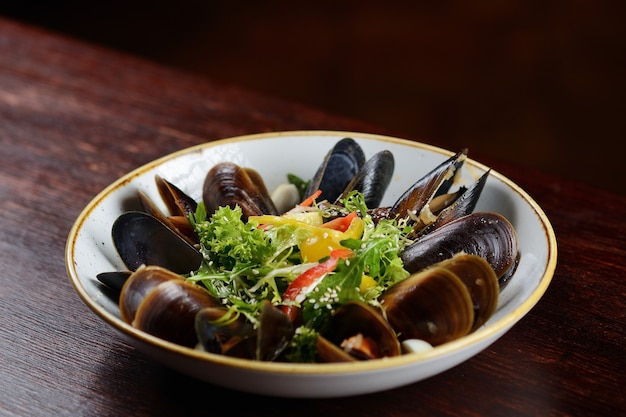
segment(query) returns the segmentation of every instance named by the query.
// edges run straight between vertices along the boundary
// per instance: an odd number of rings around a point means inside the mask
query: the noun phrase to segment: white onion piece
[[[281,184],[271,193],[271,198],[279,213],[283,213],[291,209],[300,202],[299,194],[297,188],[294,184]]]

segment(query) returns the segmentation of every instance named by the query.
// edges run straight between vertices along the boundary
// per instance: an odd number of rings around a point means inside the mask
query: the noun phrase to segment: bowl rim
[[[530,206],[543,228],[547,244],[547,261],[536,288],[532,292],[518,307],[498,320],[463,337],[436,347],[426,352],[406,354],[395,357],[350,363],[297,363],[265,362],[230,357],[201,351],[175,344],[143,332],[124,322],[110,313],[90,296],[80,279],[73,262],[78,235],[87,219],[107,196],[136,177],[182,155],[226,144],[275,138],[288,137],[327,136],[346,136],[384,142],[389,142],[450,156],[453,152],[431,145],[416,141],[384,135],[351,131],[329,130],[294,130],[290,131],[267,132],[233,136],[187,147],[157,158],[130,171],[107,186],[91,199],[78,216],[70,229],[65,246],[65,261],[66,271],[74,289],[85,304],[98,316],[112,327],[126,336],[160,350],[220,366],[264,373],[283,374],[316,375],[375,372],[435,360],[470,347],[482,341],[494,340],[515,324],[536,305],[547,289],[552,279],[557,263],[557,242],[554,230],[544,211],[527,192],[505,176],[481,163],[468,157],[466,162],[482,170],[490,170],[490,174],[505,184]]]

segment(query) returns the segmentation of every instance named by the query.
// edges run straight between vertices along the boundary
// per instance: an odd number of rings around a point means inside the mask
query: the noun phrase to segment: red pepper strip
[[[315,200],[316,198],[320,196],[322,192],[321,190],[318,190],[310,196],[304,200],[298,205],[303,206],[311,206]]]
[[[310,268],[297,277],[295,280],[290,283],[283,296],[283,302],[288,301],[293,302],[297,300],[298,296],[305,294],[317,285],[327,274],[335,269],[339,259],[346,259],[352,256],[353,252],[347,249],[336,249],[331,252],[329,259]],[[298,307],[294,305],[283,305],[282,310],[289,318],[292,322],[296,318]]]
[[[337,218],[323,224],[322,223],[322,227],[337,230],[341,232],[345,232],[349,227],[352,221],[357,215],[356,211],[354,211],[346,216]]]

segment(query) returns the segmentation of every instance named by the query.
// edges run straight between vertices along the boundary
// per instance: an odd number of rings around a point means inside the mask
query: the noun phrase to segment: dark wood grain
[[[65,273],[63,253],[67,234],[79,212],[103,187],[135,167],[181,148],[229,136],[275,130],[325,129],[396,133],[358,121],[342,118],[206,80],[0,19],[0,310],[0,414],[10,416],[94,415],[115,416],[165,415],[332,416],[398,416],[431,415],[464,416],[585,416],[626,415],[625,385],[626,263],[626,198],[519,166],[494,160],[481,160],[521,185],[544,208],[556,231],[559,248],[558,266],[551,285],[536,307],[508,333],[479,355],[444,373],[412,385],[371,395],[327,400],[278,399],[234,392],[191,379],[159,365],[127,345],[122,338],[87,309],[76,295]]]

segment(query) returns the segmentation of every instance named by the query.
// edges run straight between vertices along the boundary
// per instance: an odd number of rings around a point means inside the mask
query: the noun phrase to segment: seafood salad
[[[137,191],[143,210],[122,213],[112,225],[113,244],[128,270],[102,272],[97,278],[118,293],[121,319],[139,329],[171,342],[217,354],[262,361],[305,362],[339,362],[377,359],[429,348],[463,337],[483,325],[496,310],[499,292],[513,275],[519,258],[516,232],[510,222],[498,213],[474,211],[490,172],[485,173],[473,183],[458,187],[456,179],[468,154],[462,149],[418,180],[390,206],[379,206],[394,172],[393,154],[382,150],[368,159],[356,141],[345,137],[330,149],[311,180],[285,174],[289,182],[270,193],[258,172],[231,162],[220,162],[210,169],[204,181],[201,201],[194,200],[163,177],[155,176],[158,191],[169,212],[164,214],[141,190]]]

